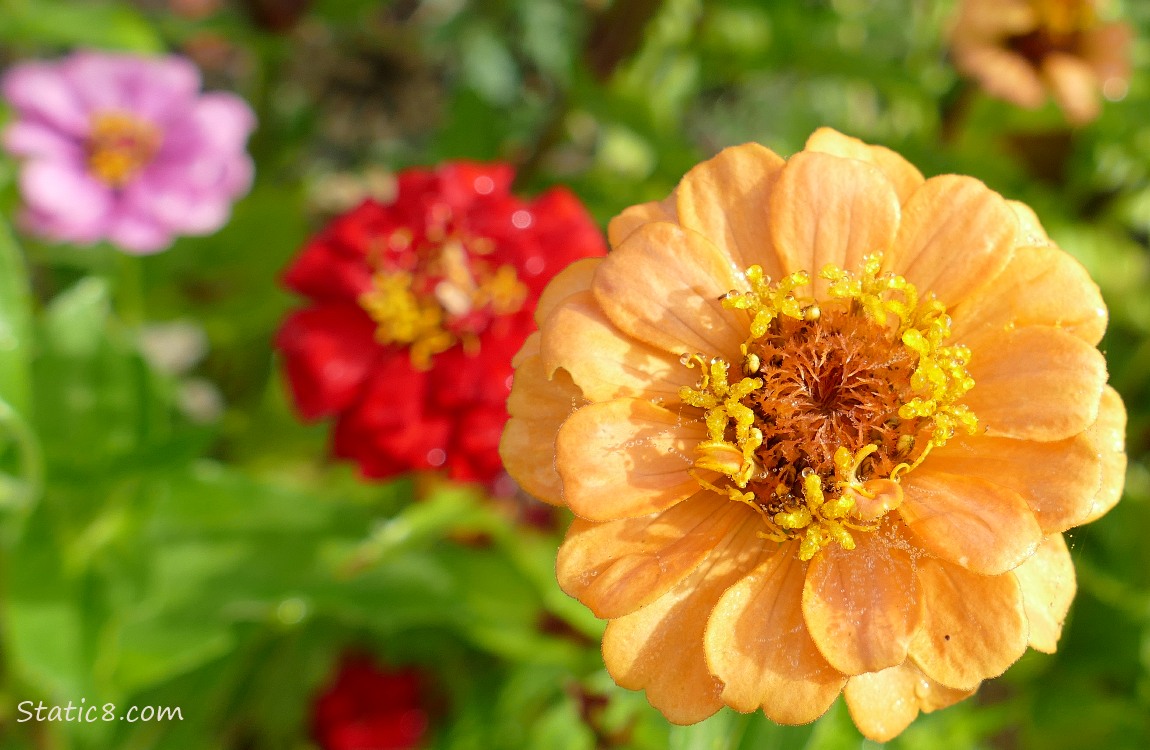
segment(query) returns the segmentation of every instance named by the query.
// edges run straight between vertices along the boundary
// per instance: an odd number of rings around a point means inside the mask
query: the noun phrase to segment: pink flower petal
[[[19,181],[22,194],[27,204],[38,213],[57,217],[61,220],[81,225],[87,225],[102,219],[111,212],[114,200],[112,191],[105,185],[88,175],[79,164],[50,160],[34,160],[25,165]]]
[[[69,218],[37,211],[26,206],[19,214],[18,221],[22,229],[28,233],[58,242],[68,242],[80,245],[91,245],[105,236],[110,220],[110,216],[96,217],[86,223],[78,223]]]
[[[174,117],[182,117],[188,108],[194,105],[200,86],[200,76],[197,68],[188,60],[174,56],[155,58],[93,52],[80,52],[65,60],[65,74],[89,109],[95,111],[115,110],[138,116],[160,125]]]
[[[183,117],[189,107],[194,106],[201,83],[199,71],[189,60],[180,57],[170,56],[148,61],[136,69],[136,81],[130,96],[130,102],[133,112],[161,124],[173,117]]]
[[[134,254],[149,254],[166,249],[173,240],[172,231],[150,217],[135,212],[121,211],[115,218],[108,232],[108,240],[124,251]]]
[[[243,152],[248,137],[255,127],[256,119],[249,105],[243,100],[232,94],[216,92],[203,95],[193,108],[192,116],[203,132],[207,147],[227,154]]]
[[[87,133],[89,117],[87,109],[56,63],[28,62],[13,67],[4,76],[0,86],[4,96],[16,109],[19,114],[41,121],[70,135],[81,137]]]
[[[136,66],[128,56],[89,51],[81,51],[59,62],[59,70],[88,112],[113,111],[132,112],[129,93],[134,85]],[[137,58],[135,62],[142,62],[145,58]]]
[[[3,144],[6,150],[13,155],[27,157],[42,157],[75,162],[83,158],[79,140],[52,126],[32,120],[17,120],[6,128],[3,135]]]
[[[186,234],[210,234],[224,225],[230,214],[229,196],[218,190],[210,191],[197,190],[177,183],[168,183],[155,179],[154,175],[145,175],[123,188],[121,207],[126,211],[146,216],[175,232]]]

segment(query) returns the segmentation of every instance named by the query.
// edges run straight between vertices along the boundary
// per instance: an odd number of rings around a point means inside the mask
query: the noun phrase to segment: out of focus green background
[[[291,301],[276,277],[312,230],[368,193],[386,193],[391,170],[458,157],[505,160],[518,166],[521,193],[569,184],[602,224],[626,206],[666,195],[686,169],[726,145],[755,140],[788,155],[822,124],[896,149],[928,174],[966,173],[1035,208],[1053,238],[1088,267],[1111,307],[1111,325],[1104,343],[1113,383],[1130,408],[1127,496],[1107,518],[1069,535],[1080,589],[1057,655],[1030,654],[968,702],[919,719],[891,748],[1144,748],[1150,746],[1150,467],[1147,463],[1150,366],[1150,3],[1128,0],[1108,6],[1135,27],[1134,74],[1127,94],[1090,125],[1071,132],[1054,106],[1026,112],[965,89],[947,58],[944,33],[955,4],[939,0],[816,0],[704,2],[700,0],[172,0],[0,0],[0,65],[86,48],[186,54],[199,64],[209,87],[234,90],[254,104],[260,123],[251,143],[257,182],[223,230],[145,259],[122,256],[112,249],[52,246],[0,229],[0,748],[307,749],[310,706],[345,648],[358,647],[425,674],[431,726],[425,745],[446,750],[664,748],[680,750],[865,747],[840,702],[815,726],[788,729],[728,710],[693,728],[672,728],[637,694],[616,688],[603,670],[597,646],[602,624],[557,589],[552,566],[565,519],[549,530],[521,523],[525,508],[486,502],[475,489],[436,485],[414,504],[412,479],[368,486],[326,456],[327,426],[301,426],[291,412],[269,340]],[[181,707],[183,722],[73,724],[17,721],[20,701],[77,702]],[[0,214],[9,225],[17,201],[14,160],[0,156]]]

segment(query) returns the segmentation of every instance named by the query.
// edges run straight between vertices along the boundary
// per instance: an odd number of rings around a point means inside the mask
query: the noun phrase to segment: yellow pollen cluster
[[[441,245],[432,256],[433,260],[420,272],[378,270],[372,277],[373,288],[359,297],[359,303],[377,324],[376,340],[383,344],[409,346],[411,361],[417,369],[428,370],[434,356],[461,342],[467,351],[478,347],[478,331],[473,326],[452,324],[476,313],[484,315],[505,315],[519,311],[526,300],[527,290],[511,265],[503,265],[491,272],[471,260],[460,241],[450,240]],[[397,245],[402,246],[405,238],[397,238]]]
[[[800,271],[772,284],[759,266],[747,269],[748,291],[730,293],[723,298],[724,307],[746,311],[751,317],[751,335],[742,347],[744,376],[732,384],[729,362],[696,354],[682,357],[687,367],[699,366],[703,374],[695,388],[683,387],[679,395],[685,404],[703,409],[709,439],[699,444],[694,468],[701,485],[749,505],[761,514],[768,530],[762,536],[779,541],[800,537],[800,559],[807,560],[833,541],[848,550],[856,546],[851,531],[874,532],[884,514],[902,502],[898,477],[919,465],[932,448],[940,446],[960,431],[974,433],[978,421],[966,406],[956,403],[975,385],[966,368],[971,352],[965,347],[943,345],[950,335],[951,321],[942,304],[930,296],[921,300],[915,287],[901,276],[881,272],[881,254],[867,256],[860,271],[853,273],[828,265],[819,274],[829,282],[825,311],[811,298],[798,297],[795,291],[810,284],[810,276]],[[764,389],[762,373],[768,371],[756,351],[765,352],[763,337],[780,336],[782,320],[806,321],[806,327],[830,325],[823,313],[840,322],[844,316],[860,319],[884,348],[903,348],[907,382],[890,384],[890,389],[901,396],[882,417],[884,424],[904,425],[881,451],[884,463],[877,463],[881,447],[863,440],[837,446],[823,461],[812,454],[788,466],[777,465],[786,450],[773,447],[769,410],[785,408]],[[715,472],[726,478],[717,486],[701,473]],[[879,464],[889,468],[880,475],[873,470]]]
[[[908,348],[918,355],[917,367],[911,379],[911,387],[918,394],[899,409],[898,416],[904,420],[922,416],[931,419],[934,425],[930,445],[938,448],[960,429],[972,435],[977,427],[977,419],[967,406],[955,403],[975,385],[966,368],[972,353],[966,346],[943,346],[951,332],[951,320],[942,303],[932,298],[920,300],[916,288],[903,277],[895,274],[881,274],[881,254],[866,256],[861,274],[858,278],[832,265],[825,266],[819,275],[831,282],[828,292],[831,297],[857,304],[869,319],[881,326],[895,325],[893,333]]]
[[[405,272],[387,272],[379,271],[372,277],[373,289],[360,297],[360,304],[377,323],[376,340],[383,344],[410,345],[412,362],[420,369],[429,369],[432,356],[448,349],[455,343],[455,337],[442,327],[444,313],[442,307],[432,299],[422,298],[414,293],[412,286],[412,274]]]
[[[122,187],[141,169],[153,159],[161,143],[161,132],[152,124],[120,112],[105,112],[94,117],[86,143],[87,163],[92,174],[101,181],[113,187]]]

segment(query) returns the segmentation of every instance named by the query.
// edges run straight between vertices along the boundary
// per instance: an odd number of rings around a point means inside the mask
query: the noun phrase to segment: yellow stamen
[[[94,116],[85,146],[89,170],[96,178],[113,187],[122,187],[155,157],[162,140],[160,131],[155,125],[124,113],[116,112],[105,112]]]
[[[432,299],[416,295],[412,288],[412,274],[405,272],[381,272],[373,276],[373,290],[360,297],[359,303],[377,323],[376,340],[383,344],[410,345],[413,364],[420,369],[428,369],[433,355],[449,349],[456,341],[456,337],[442,327],[444,309]]]
[[[488,315],[508,315],[521,309],[527,298],[527,288],[519,279],[513,266],[505,264],[492,271],[486,261],[474,261],[460,238],[444,238],[441,245],[425,253],[426,265],[415,272],[379,270],[372,277],[373,289],[359,297],[359,303],[377,324],[376,340],[385,345],[409,346],[412,365],[421,370],[429,370],[434,356],[458,344],[469,354],[475,354],[479,348],[478,332],[466,326],[457,326],[457,322],[477,313]],[[413,239],[409,230],[398,230],[389,239],[389,246],[396,251],[408,250]]]
[[[819,275],[830,282],[823,306],[796,293],[811,282],[809,275],[800,271],[772,284],[757,265],[746,270],[749,291],[732,291],[723,297],[723,306],[748,313],[751,334],[742,347],[741,378],[731,383],[731,364],[720,358],[706,359],[702,354],[686,355],[681,360],[685,366],[701,368],[697,386],[680,389],[682,403],[701,409],[709,438],[699,445],[693,470],[719,473],[718,483],[700,478],[700,484],[757,509],[768,529],[762,536],[771,540],[800,539],[800,559],[808,560],[832,542],[851,550],[856,543],[851,531],[875,532],[884,515],[902,504],[899,477],[917,467],[932,449],[942,445],[959,432],[975,433],[979,422],[966,405],[957,403],[975,385],[966,368],[972,353],[964,346],[947,345],[952,325],[943,305],[931,296],[921,298],[916,288],[902,276],[882,272],[882,256],[878,253],[865,257],[861,271],[852,273],[829,265]],[[764,392],[765,357],[775,357],[776,373],[788,343],[778,343],[785,330],[805,330],[803,341],[817,340],[823,324],[833,331],[857,331],[893,352],[901,363],[900,382],[887,381],[900,399],[877,412],[876,424],[890,430],[889,437],[859,445],[839,445],[828,458],[819,458],[791,432],[782,437],[770,432],[776,418],[771,410],[798,408],[790,397]],[[854,407],[827,407],[836,386],[813,385],[792,373],[780,387],[793,389],[798,381],[815,409]],[[836,370],[839,384],[847,377],[844,370]],[[799,325],[779,322],[788,319],[805,322]]]

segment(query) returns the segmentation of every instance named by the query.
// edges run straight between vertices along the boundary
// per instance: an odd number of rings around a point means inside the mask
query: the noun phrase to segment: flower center
[[[975,385],[966,368],[971,352],[963,346],[945,345],[952,323],[942,304],[930,297],[921,300],[915,287],[900,276],[880,273],[881,255],[871,255],[858,274],[827,265],[819,275],[830,282],[827,300],[819,303],[794,293],[811,282],[804,271],[772,284],[757,265],[747,270],[750,291],[728,293],[723,306],[751,314],[751,334],[742,347],[741,378],[732,383],[730,362],[695,354],[681,360],[689,367],[699,366],[703,374],[695,388],[682,388],[683,402],[703,409],[709,438],[699,445],[694,469],[719,472],[718,485],[695,473],[702,485],[758,510],[768,528],[764,536],[779,541],[801,537],[800,558],[807,560],[832,541],[849,550],[856,546],[851,531],[874,531],[885,513],[902,503],[898,477],[918,466],[931,449],[947,442],[958,430],[974,433],[978,421],[966,406],[956,403]]]
[[[153,159],[161,144],[162,139],[160,131],[155,125],[121,112],[110,111],[97,114],[93,119],[85,145],[88,168],[96,178],[113,187],[122,187]]]
[[[1082,33],[1093,27],[1097,21],[1093,5],[1087,0],[1030,0],[1037,19],[1037,26],[1030,32],[1012,37],[1006,41],[1009,46],[1037,67],[1049,55],[1056,52],[1073,52],[1078,49]]]
[[[515,268],[510,264],[495,265],[482,256],[492,253],[492,242],[484,238],[464,238],[457,235],[446,236],[443,231],[429,231],[423,243],[414,243],[410,231],[399,230],[389,238],[387,258],[377,259],[377,269],[372,279],[372,289],[360,296],[359,302],[377,324],[376,338],[381,344],[409,346],[412,365],[421,370],[430,369],[432,357],[460,343],[470,352],[478,351],[480,334],[498,317],[518,312],[526,300],[527,288],[518,278]]]

